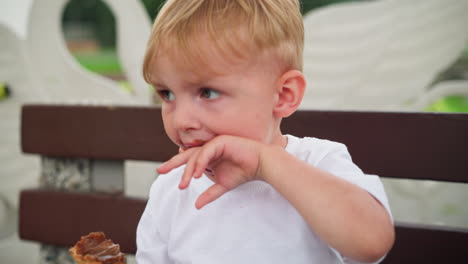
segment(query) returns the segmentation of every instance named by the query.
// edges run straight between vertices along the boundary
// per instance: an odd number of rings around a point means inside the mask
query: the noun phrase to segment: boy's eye
[[[165,101],[173,101],[175,98],[175,96],[171,91],[167,90],[158,90],[157,92],[161,98]]]
[[[200,96],[207,99],[215,99],[219,97],[220,95],[220,93],[212,89],[208,88],[202,88],[200,92]]]

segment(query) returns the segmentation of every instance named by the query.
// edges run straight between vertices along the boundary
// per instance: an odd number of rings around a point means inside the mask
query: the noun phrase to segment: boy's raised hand
[[[239,137],[222,135],[213,139],[199,147],[194,147],[187,150],[183,151],[173,157],[158,168],[158,173],[166,173],[186,163],[186,167],[179,186],[180,190],[188,187],[192,178],[200,178],[204,172],[215,183],[199,196],[195,204],[196,208],[200,209],[207,204],[215,200],[228,191],[235,188],[243,183],[257,179],[259,170],[261,149],[263,145],[256,141]]]

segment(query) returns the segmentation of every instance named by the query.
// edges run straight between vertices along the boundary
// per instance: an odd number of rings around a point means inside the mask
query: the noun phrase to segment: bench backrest
[[[367,173],[380,175],[386,177],[468,183],[468,114],[462,114],[317,111],[300,111],[283,121],[282,132],[299,136],[310,136],[334,140],[346,144],[355,162]],[[107,160],[136,160],[165,161],[177,152],[177,147],[172,144],[165,134],[159,108],[152,107],[63,106],[59,105],[25,105],[22,110],[21,144],[24,152],[54,157],[85,158]],[[119,195],[80,193],[71,193],[41,189],[22,191],[20,206],[20,236],[24,239],[62,246],[71,246],[84,234],[99,230],[104,231],[128,253],[135,253],[135,230],[146,201]],[[463,259],[468,243],[468,231],[452,228],[396,223],[396,243],[383,263],[449,262]]]

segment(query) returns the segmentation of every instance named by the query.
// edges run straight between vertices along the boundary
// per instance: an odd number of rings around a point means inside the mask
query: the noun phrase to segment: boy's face
[[[270,144],[282,145],[283,141],[279,126],[280,119],[274,116],[273,109],[277,100],[276,83],[279,73],[272,60],[266,56],[253,60],[245,60],[235,63],[229,62],[220,56],[210,56],[206,61],[217,73],[206,72],[179,66],[177,58],[169,53],[160,54],[154,64],[154,87],[163,101],[162,106],[162,116],[166,132],[172,141],[184,149],[201,145],[219,135],[230,135],[243,137]]]

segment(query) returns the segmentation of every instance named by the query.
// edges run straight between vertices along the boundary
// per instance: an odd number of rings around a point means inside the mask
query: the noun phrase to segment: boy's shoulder
[[[347,150],[347,147],[342,143],[320,138],[312,137],[304,137],[302,138],[291,135],[286,135],[288,142],[286,148],[288,152],[299,152],[303,151],[320,152],[329,152]]]
[[[329,140],[312,137],[307,137],[301,138],[291,135],[287,135],[288,143],[286,147],[286,151],[302,160],[307,161],[313,165],[317,165],[321,160],[327,156],[339,154],[343,153],[349,155],[347,148],[344,144],[337,142]]]

